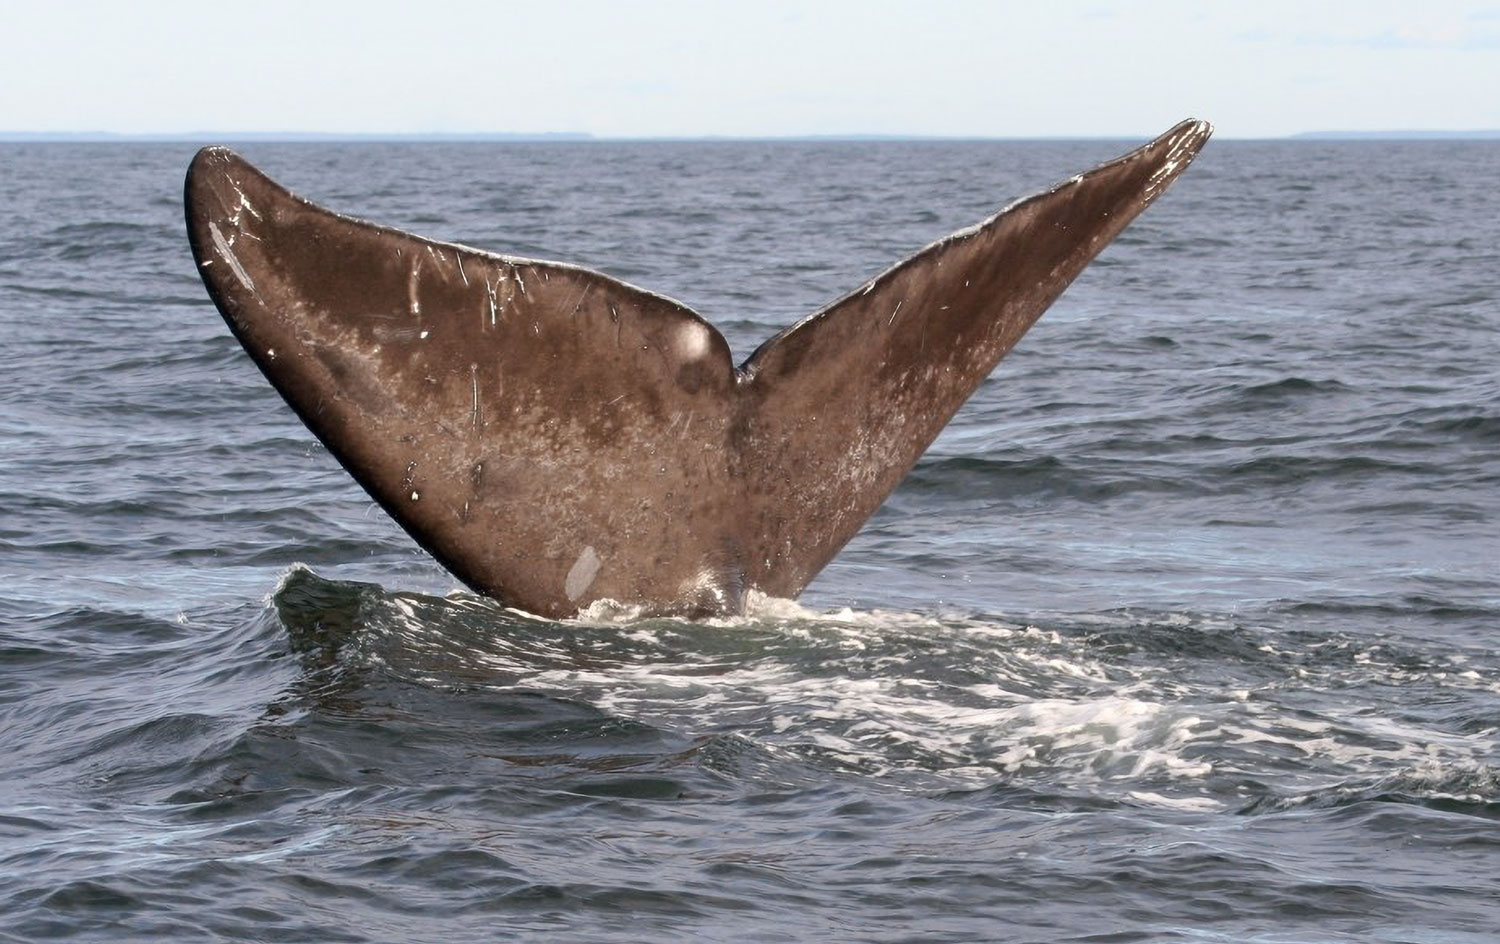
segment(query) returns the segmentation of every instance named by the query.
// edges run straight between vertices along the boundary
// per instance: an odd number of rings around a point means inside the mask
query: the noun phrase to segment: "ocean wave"
[[[1240,813],[1260,815],[1298,810],[1333,809],[1385,803],[1417,806],[1448,814],[1500,820],[1500,769],[1480,764],[1447,765],[1430,763],[1376,778],[1350,781],[1287,796],[1264,796],[1241,809]]]

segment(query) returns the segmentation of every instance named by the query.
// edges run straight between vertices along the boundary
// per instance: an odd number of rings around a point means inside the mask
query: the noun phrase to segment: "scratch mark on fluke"
[[[242,266],[230,245],[215,222],[208,222],[212,240],[216,250],[227,263],[235,276],[245,289],[253,293],[255,289],[252,279]]]
[[[472,588],[539,615],[562,618],[601,598],[637,605],[646,613],[700,613],[740,609],[748,589],[784,598],[796,596],[867,520],[985,377],[1090,260],[1185,169],[1212,132],[1207,123],[1188,120],[1147,145],[1031,197],[920,251],[767,341],[736,369],[721,333],[676,301],[575,266],[505,256],[435,241],[338,215],[296,196],[226,149],[206,148],[195,157],[186,178],[186,217],[194,257],[211,298],[265,375],[342,464],[420,544]],[[418,278],[423,258],[445,263],[450,252],[461,278]],[[257,238],[233,241],[238,212],[254,214]],[[419,319],[418,330],[389,331],[394,313]],[[483,288],[469,285],[468,267],[483,275]]]

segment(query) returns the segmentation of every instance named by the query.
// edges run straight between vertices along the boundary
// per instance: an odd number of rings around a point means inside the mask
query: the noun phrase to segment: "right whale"
[[[876,510],[989,372],[1095,255],[1183,171],[1212,133],[1208,123],[1189,119],[1144,146],[928,246],[761,345],[738,369],[719,331],[678,302],[579,267],[494,254],[346,218],[297,197],[224,148],[204,148],[188,170],[185,207],[191,247],[210,295],[238,339],[278,391],[353,476],[436,559],[475,590],[544,617],[566,618],[598,599],[638,606],[644,614],[700,614],[740,611],[748,591],[794,598]]]

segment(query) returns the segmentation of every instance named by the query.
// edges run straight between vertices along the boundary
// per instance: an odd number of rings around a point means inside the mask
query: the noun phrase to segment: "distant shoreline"
[[[1463,131],[1447,130],[1367,131],[1320,131],[1304,132],[1288,136],[1291,140],[1500,140],[1500,129],[1481,129]]]
[[[598,136],[585,132],[516,133],[494,132],[470,133],[396,133],[246,132],[209,131],[197,132],[125,133],[98,131],[69,132],[0,131],[0,143],[443,143],[599,143],[645,141],[682,142],[954,142],[1128,141],[1138,139],[1130,135],[1016,136],[950,136],[882,134],[853,134],[754,136],[709,135],[697,136]],[[1225,140],[1262,141],[1417,141],[1500,140],[1500,129],[1466,130],[1311,131],[1278,137],[1256,138],[1225,138]]]
[[[461,142],[582,141],[599,140],[592,135],[580,132],[532,133],[336,133],[314,132],[244,132],[210,131],[145,133],[122,133],[99,131],[53,132],[0,131],[0,142],[14,143],[35,142],[117,143],[143,142],[148,143],[239,142],[310,142],[314,143],[393,142]]]

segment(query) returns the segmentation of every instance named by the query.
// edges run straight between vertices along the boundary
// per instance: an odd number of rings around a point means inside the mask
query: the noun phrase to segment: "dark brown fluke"
[[[723,337],[691,309],[581,267],[489,254],[339,216],[293,195],[225,148],[200,151],[187,173],[185,210],[192,249],[213,301],[261,370],[343,465],[416,540],[464,582],[515,607],[560,619],[601,598],[640,605],[653,614],[737,611],[751,588],[779,597],[795,597],[874,512],[985,376],[1094,256],[1184,170],[1212,132],[1206,122],[1187,121],[1141,148],[932,245],[767,342],[736,370]]]

